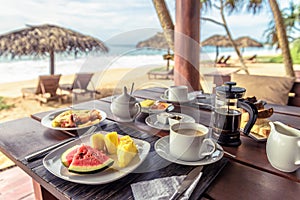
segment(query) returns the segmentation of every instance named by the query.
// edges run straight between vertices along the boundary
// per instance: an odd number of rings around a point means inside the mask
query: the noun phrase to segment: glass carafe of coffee
[[[236,83],[234,82],[226,82],[223,86],[216,87],[215,108],[213,114],[213,137],[217,138],[219,144],[226,146],[239,146],[241,143],[240,136],[240,132],[242,132],[247,135],[248,135],[250,131],[256,120],[258,113],[257,109],[255,105],[243,99],[242,98],[246,90],[245,88],[235,87]],[[243,130],[240,129],[241,117],[241,112],[240,108],[246,110],[249,114],[249,120]]]

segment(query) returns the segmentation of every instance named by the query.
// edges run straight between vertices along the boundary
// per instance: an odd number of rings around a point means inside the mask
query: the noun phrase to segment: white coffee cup
[[[172,101],[176,101],[178,102],[183,101],[187,101],[188,99],[188,87],[183,85],[179,85],[181,86],[171,86],[164,92],[164,96],[169,100]]]
[[[275,168],[281,171],[288,172],[292,172],[297,170],[300,166],[300,131],[277,121],[278,122],[269,122],[271,129],[270,135],[269,135],[267,140],[266,149],[267,157],[271,165]]]
[[[196,123],[187,123],[181,122],[183,123],[177,123],[170,126],[170,137],[169,146],[170,154],[176,158],[185,161],[197,161],[202,159],[206,156],[212,155],[216,150],[216,143],[212,139],[208,138],[208,128],[203,125]]]

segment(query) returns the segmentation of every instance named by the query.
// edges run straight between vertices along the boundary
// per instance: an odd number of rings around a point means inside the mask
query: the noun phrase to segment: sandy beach
[[[41,112],[63,107],[67,107],[70,105],[78,102],[71,101],[72,97],[67,101],[62,104],[55,101],[51,101],[46,104],[41,105],[31,97],[26,97],[24,100],[22,97],[21,89],[28,87],[37,87],[38,79],[24,81],[0,84],[0,96],[4,97],[6,103],[14,107],[0,111],[0,123],[11,120],[29,116],[33,113]],[[120,93],[122,87],[127,85],[127,88],[130,88],[133,81],[135,84],[134,90],[153,86],[157,86],[166,87],[173,84],[173,81],[169,80],[148,80],[147,73],[151,68],[146,70],[140,68],[136,69],[128,68],[121,68],[119,69],[111,69],[107,70],[97,73],[93,76],[92,82],[94,83],[95,87],[102,94],[98,94],[94,97],[97,99],[110,95]],[[67,75],[61,77],[60,84],[72,83],[75,75]],[[85,95],[87,99],[89,95]],[[85,99],[84,95],[82,98]]]

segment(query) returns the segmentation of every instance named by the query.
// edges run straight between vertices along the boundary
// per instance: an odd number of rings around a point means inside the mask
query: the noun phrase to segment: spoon
[[[134,82],[133,81],[131,88],[130,95],[132,95],[134,86]]]

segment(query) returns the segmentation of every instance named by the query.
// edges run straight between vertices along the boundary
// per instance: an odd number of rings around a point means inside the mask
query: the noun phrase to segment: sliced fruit
[[[69,166],[71,163],[73,158],[76,153],[78,148],[81,146],[78,145],[76,145],[66,150],[61,156],[61,161],[64,166],[69,167]]]
[[[147,99],[140,102],[141,107],[147,108],[148,107],[149,107],[154,104],[155,101],[153,100]]]
[[[117,150],[117,145],[118,147],[119,140],[117,132],[109,132],[111,133],[107,133],[104,138],[106,148],[108,153],[111,154],[116,154]]]
[[[117,153],[118,163],[119,167],[126,167],[136,155],[138,151],[136,146],[134,142],[131,137],[127,135],[120,138],[120,142],[117,149]]]
[[[69,171],[79,173],[94,173],[105,169],[110,166],[114,163],[114,160],[110,158],[102,151],[97,150],[91,147],[86,145],[81,145],[77,150],[77,152],[74,156],[70,165],[68,169]]]
[[[103,150],[104,152],[105,148],[104,135],[100,133],[95,133],[97,134],[93,134],[90,138],[90,141],[91,147],[96,149],[99,150]]]

